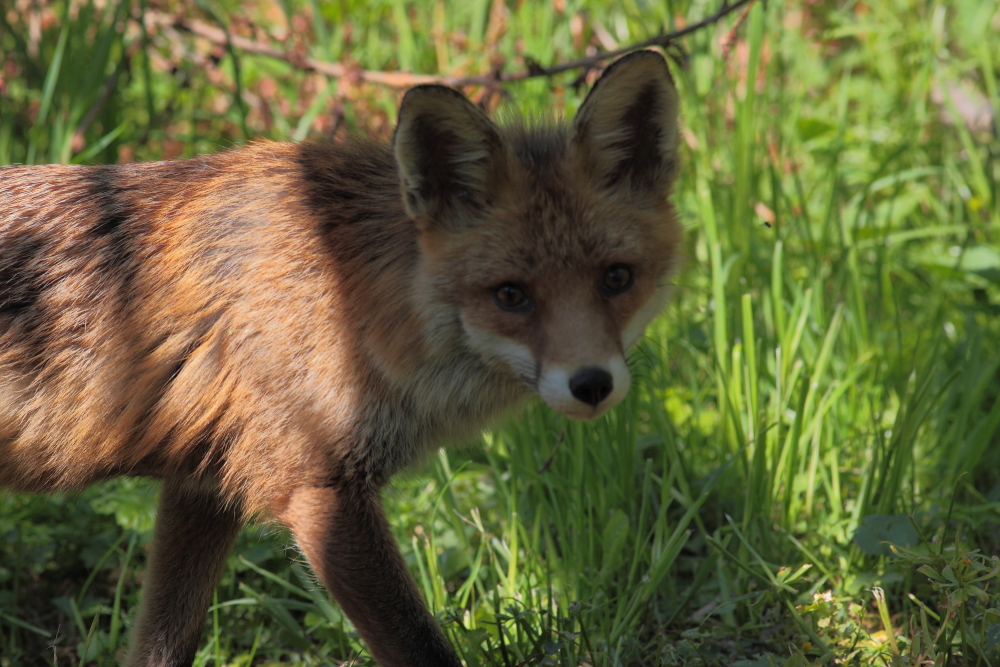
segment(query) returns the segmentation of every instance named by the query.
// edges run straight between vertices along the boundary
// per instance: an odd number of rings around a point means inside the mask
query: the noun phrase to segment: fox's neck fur
[[[415,430],[406,439],[417,449],[474,436],[481,428],[528,395],[528,388],[483,360],[467,347],[457,304],[437,301],[422,282],[418,240],[420,232],[403,207],[397,168],[389,146],[376,142],[357,139],[335,149],[327,145],[303,145],[299,158],[306,177],[306,202],[316,210],[323,238],[337,265],[352,268],[354,275],[339,275],[339,290],[350,296],[349,326],[357,332],[357,344],[373,374],[369,380],[384,388],[384,399],[367,408],[379,415],[386,410],[409,417]],[[383,217],[372,219],[371,210],[383,210]],[[381,424],[391,419],[379,416]]]

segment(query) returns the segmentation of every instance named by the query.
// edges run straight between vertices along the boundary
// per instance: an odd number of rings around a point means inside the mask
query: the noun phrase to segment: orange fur
[[[312,566],[358,628],[382,666],[459,665],[408,576],[381,511],[377,490],[394,474],[440,444],[469,438],[534,392],[571,418],[594,418],[623,397],[629,382],[624,353],[662,304],[676,263],[679,232],[668,197],[676,169],[677,97],[662,57],[642,51],[617,62],[595,86],[572,126],[497,126],[456,92],[435,85],[412,90],[404,100],[393,146],[355,138],[343,146],[269,143],[184,161],[117,167],[10,167],[0,170],[0,486],[31,491],[74,489],[118,475],[145,475],[165,480],[139,625],[132,639],[129,665],[189,665],[199,640],[203,616],[229,547],[245,517],[256,515],[288,524]]]

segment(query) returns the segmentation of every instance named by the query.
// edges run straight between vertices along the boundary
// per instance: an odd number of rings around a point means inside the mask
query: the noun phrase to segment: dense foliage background
[[[638,381],[626,402],[597,423],[571,423],[538,404],[466,450],[441,452],[425,469],[398,479],[385,495],[400,543],[424,593],[469,665],[555,665],[1000,664],[996,555],[1000,549],[1000,317],[1000,142],[997,132],[1000,8],[994,0],[774,0],[754,3],[667,48],[683,102],[684,168],[675,198],[685,225],[687,262],[674,303],[634,352]],[[371,83],[365,70],[456,75],[520,71],[614,48],[692,23],[718,10],[713,0],[335,0],[200,0],[195,5],[167,0],[0,0],[0,163],[115,163],[196,155],[259,139],[339,141],[349,131],[389,137],[402,88]],[[157,488],[150,481],[120,480],[67,497],[0,494],[0,666],[114,664],[136,609]],[[209,616],[198,665],[369,663],[361,642],[276,529],[249,529],[238,543]],[[469,86],[465,92],[493,113],[573,114],[598,72],[573,72],[497,86]],[[345,65],[338,79],[305,70],[307,58]]]

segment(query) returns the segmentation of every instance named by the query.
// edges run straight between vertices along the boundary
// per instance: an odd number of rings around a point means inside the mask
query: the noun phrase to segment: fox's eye
[[[601,283],[600,288],[603,295],[608,297],[623,293],[633,286],[634,278],[633,271],[629,266],[622,264],[614,264],[606,270]]]
[[[495,291],[493,297],[496,304],[501,308],[508,311],[519,312],[528,312],[532,307],[532,302],[521,287],[513,283],[508,282],[500,285]]]

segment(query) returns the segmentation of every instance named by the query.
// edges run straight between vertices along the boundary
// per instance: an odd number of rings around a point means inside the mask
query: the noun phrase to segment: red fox
[[[392,144],[357,138],[340,145],[263,143],[211,156],[141,165],[9,167],[0,169],[0,486],[22,491],[72,490],[119,475],[143,475],[163,480],[141,606],[126,659],[129,666],[190,666],[201,638],[206,610],[235,537],[249,516],[282,523],[383,667],[459,667],[460,662],[411,581],[380,506],[380,489],[394,474],[440,445],[472,437],[534,393],[567,418],[593,419],[621,400],[631,383],[624,355],[664,304],[678,262],[680,231],[669,197],[677,167],[678,97],[663,56],[645,50],[622,58],[606,70],[568,126],[529,120],[500,127],[458,92],[442,86],[419,86],[404,95]]]

